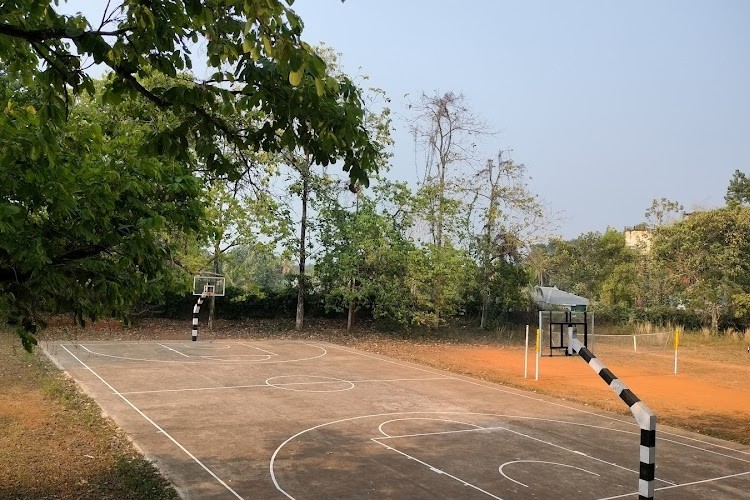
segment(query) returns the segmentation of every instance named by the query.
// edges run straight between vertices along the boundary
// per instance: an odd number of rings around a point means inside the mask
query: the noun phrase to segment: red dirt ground
[[[607,356],[599,353],[599,358],[643,401],[656,412],[660,422],[743,443],[750,444],[750,356],[738,346],[734,350],[737,354],[736,361],[719,363],[705,359],[697,348],[679,352],[678,375],[673,374],[673,356],[668,354],[638,354],[614,352]],[[535,380],[535,360],[532,352],[528,359],[528,378],[523,378],[523,349],[486,345],[417,344],[398,342],[394,343],[360,346],[366,349],[439,368],[558,397],[621,413],[627,413],[627,407],[578,356],[567,357],[560,355],[540,357],[540,380]]]

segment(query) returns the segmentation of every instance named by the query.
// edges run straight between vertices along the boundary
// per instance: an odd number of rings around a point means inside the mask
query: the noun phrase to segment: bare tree
[[[421,148],[424,153],[420,183],[426,206],[426,216],[432,241],[437,247],[442,248],[445,243],[447,219],[455,210],[457,204],[454,196],[462,190],[458,188],[461,170],[465,173],[478,162],[477,146],[476,142],[480,136],[486,136],[492,133],[486,123],[470,110],[463,95],[457,95],[452,92],[448,92],[442,95],[429,96],[423,93],[417,104],[410,106],[416,110],[411,127],[416,149]]]
[[[519,280],[522,275],[516,271],[520,268],[520,258],[522,249],[538,229],[543,227],[544,211],[537,197],[529,189],[526,183],[526,167],[508,158],[503,158],[503,152],[499,151],[496,163],[491,159],[487,161],[484,167],[477,170],[472,183],[473,200],[470,204],[470,216],[469,227],[473,226],[471,246],[479,267],[479,286],[482,297],[480,328],[486,328],[489,311],[501,288],[498,283],[508,283],[508,276],[500,275],[514,273]],[[517,289],[517,282],[514,286],[505,288]]]
[[[684,213],[684,208],[679,202],[670,200],[664,197],[660,199],[653,199],[650,207],[646,210],[644,215],[652,228],[657,229],[681,217]]]

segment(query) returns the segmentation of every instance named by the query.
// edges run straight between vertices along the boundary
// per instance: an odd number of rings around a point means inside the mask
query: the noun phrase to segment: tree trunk
[[[491,299],[491,295],[488,291],[484,296],[484,301],[483,299],[480,321],[480,329],[482,330],[486,329],[487,325],[487,320]]]
[[[309,193],[309,171],[306,172],[302,172],[303,176],[303,185],[301,198],[302,202],[302,209],[300,229],[299,264],[298,291],[295,327],[298,331],[304,327],[304,302],[306,274],[305,275],[306,257],[306,236],[307,214],[307,209]]]
[[[221,270],[220,257],[221,257],[220,242],[217,238],[214,244],[214,252],[213,271],[215,275],[219,275]],[[212,295],[210,298],[209,305],[208,330],[213,330],[213,322],[215,317],[216,297]]]
[[[352,298],[349,303],[349,306],[347,322],[347,331],[351,331],[353,327],[355,322],[355,318],[356,308],[355,300]]]
[[[712,304],[711,311],[711,332],[713,333],[717,333],[718,331],[719,307],[719,306],[715,304]]]
[[[352,295],[349,302],[349,306],[347,322],[347,331],[351,331],[353,327],[355,322],[356,306],[356,301],[354,297],[356,286],[357,271],[355,268],[354,275],[350,280],[350,291]],[[359,190],[355,194],[355,214],[359,212]]]

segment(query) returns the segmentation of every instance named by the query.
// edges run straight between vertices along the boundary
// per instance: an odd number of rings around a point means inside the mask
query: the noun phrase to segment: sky
[[[479,145],[485,158],[496,158],[498,150],[509,150],[512,160],[527,165],[530,187],[560,219],[554,232],[566,238],[611,227],[620,230],[644,221],[644,213],[655,197],[680,201],[687,211],[722,206],[729,180],[736,169],[750,173],[750,28],[750,2],[743,0],[632,0],[628,2],[597,0],[478,0],[459,2],[437,0],[296,0],[292,6],[305,22],[304,39],[310,43],[324,42],[342,54],[341,62],[349,75],[368,75],[370,85],[383,89],[391,99],[396,142],[388,178],[416,182],[414,144],[409,133],[409,105],[423,93],[434,95],[450,91],[463,95],[472,111],[498,133]],[[72,8],[86,12],[89,4],[101,7],[106,1],[71,1]]]

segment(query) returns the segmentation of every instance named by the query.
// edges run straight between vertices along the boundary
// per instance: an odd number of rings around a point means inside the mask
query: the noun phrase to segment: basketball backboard
[[[225,286],[225,278],[222,276],[202,276],[194,276],[194,280],[193,295],[218,296],[224,296]]]

